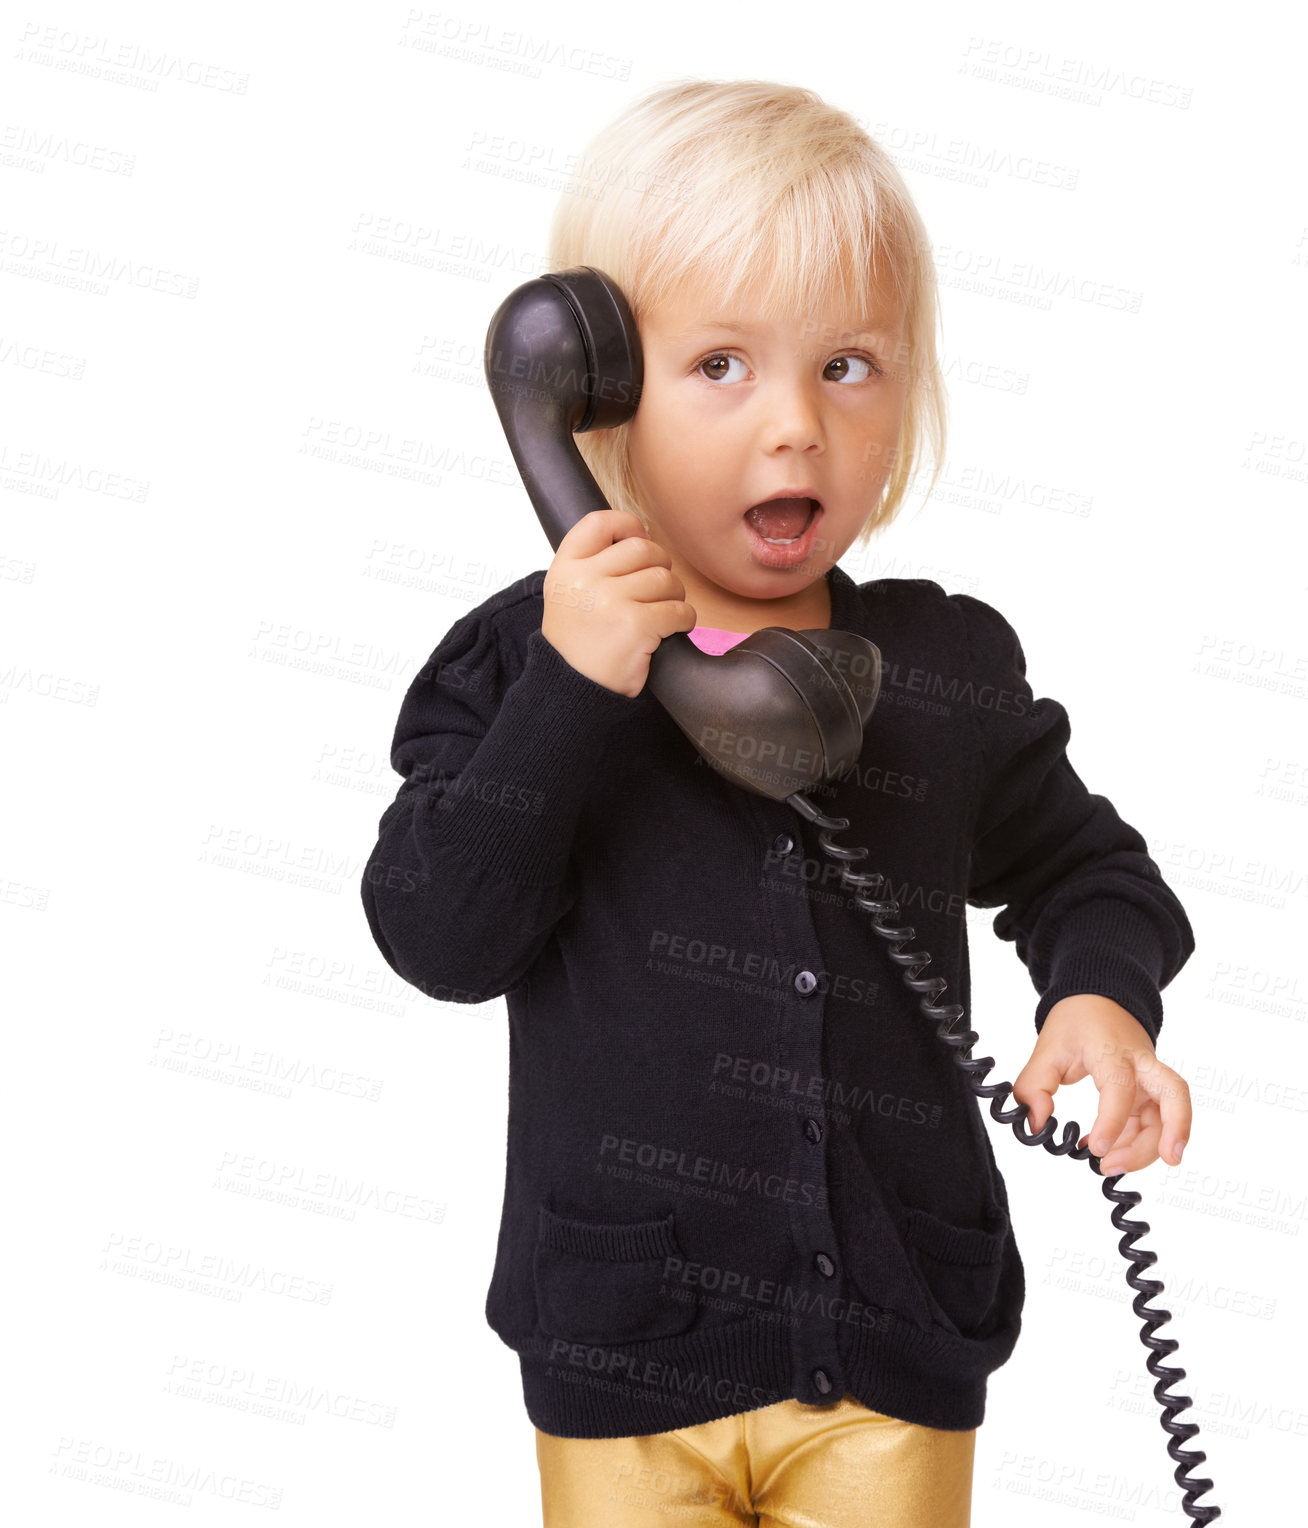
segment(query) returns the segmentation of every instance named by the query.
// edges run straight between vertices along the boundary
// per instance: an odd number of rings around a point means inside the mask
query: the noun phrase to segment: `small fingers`
[[[1189,1088],[1184,1078],[1160,1062],[1141,1078],[1141,1082],[1155,1101],[1161,1113],[1162,1157],[1173,1166],[1180,1163],[1183,1149],[1189,1137],[1192,1121],[1192,1106]]]
[[[1063,1074],[1050,1055],[1040,1057],[1037,1053],[1024,1067],[1012,1085],[1013,1096],[1029,1110],[1025,1124],[1031,1134],[1039,1131],[1053,1112],[1054,1106],[1053,1094],[1063,1080]]]
[[[1155,1108],[1144,1118],[1133,1118],[1100,1162],[1100,1172],[1105,1177],[1142,1169],[1157,1159],[1162,1123]]]
[[[1110,1070],[1095,1071],[1094,1079],[1099,1092],[1099,1103],[1097,1117],[1089,1133],[1090,1150],[1102,1159],[1119,1140],[1135,1107],[1137,1094],[1135,1070],[1118,1066]]]

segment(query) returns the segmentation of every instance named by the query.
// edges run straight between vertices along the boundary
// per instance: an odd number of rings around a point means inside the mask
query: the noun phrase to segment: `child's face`
[[[900,351],[902,313],[884,298],[873,313],[821,310],[766,324],[746,300],[729,311],[710,307],[696,288],[689,285],[643,317],[644,389],[627,435],[631,465],[654,540],[667,551],[692,603],[722,609],[798,595],[837,562],[876,507],[894,465],[908,385]],[[758,531],[746,513],[784,490],[819,503],[805,525],[805,505]],[[770,544],[765,538],[798,537],[789,545]]]

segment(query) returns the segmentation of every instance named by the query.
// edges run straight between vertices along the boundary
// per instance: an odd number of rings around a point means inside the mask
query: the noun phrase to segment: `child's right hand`
[[[633,698],[639,695],[647,680],[650,658],[663,637],[695,627],[696,615],[664,549],[648,537],[637,517],[625,511],[609,509],[587,512],[563,537],[544,580],[542,634],[573,668],[607,688]]]

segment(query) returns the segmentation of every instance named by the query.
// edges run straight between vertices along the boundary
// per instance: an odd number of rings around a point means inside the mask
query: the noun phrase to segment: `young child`
[[[1134,830],[1071,767],[1065,709],[1032,693],[1018,636],[991,605],[924,580],[852,581],[837,560],[893,519],[929,440],[939,473],[945,414],[931,248],[902,178],[856,123],[808,90],[766,83],[682,81],[633,105],[590,147],[591,195],[564,196],[551,237],[550,267],[597,266],[628,295],[643,341],[644,393],[629,424],[575,438],[612,508],[583,515],[549,562],[455,622],[403,699],[391,758],[404,783],[383,816],[361,889],[372,934],[391,967],[434,999],[478,1004],[505,995],[510,1027],[509,1125],[503,1215],[485,1317],[519,1358],[548,1527],[685,1522],[959,1527],[969,1521],[973,1451],[989,1374],[1009,1358],[1019,1331],[1025,1284],[1002,1179],[978,1103],[804,818],[717,775],[645,687],[651,653],[676,631],[717,654],[764,626],[855,631],[879,645],[885,678],[856,769],[808,795],[850,826],[836,840],[868,848],[883,889],[970,1017],[965,907],[993,907],[1037,989],[1035,1048],[1013,1087],[1038,1130],[1060,1085],[1093,1075],[1100,1099],[1089,1142],[1105,1176],[1179,1158],[1192,1121],[1186,1082],[1155,1057],[1163,988],[1194,950],[1188,919]],[[1058,1167],[1049,1191],[1069,1193],[1071,1169]]]

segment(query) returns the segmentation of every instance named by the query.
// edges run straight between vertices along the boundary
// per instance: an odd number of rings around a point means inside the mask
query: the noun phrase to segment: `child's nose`
[[[822,442],[824,436],[820,402],[813,389],[803,381],[777,381],[766,392],[764,432],[768,449],[775,449],[784,445],[800,451]]]

